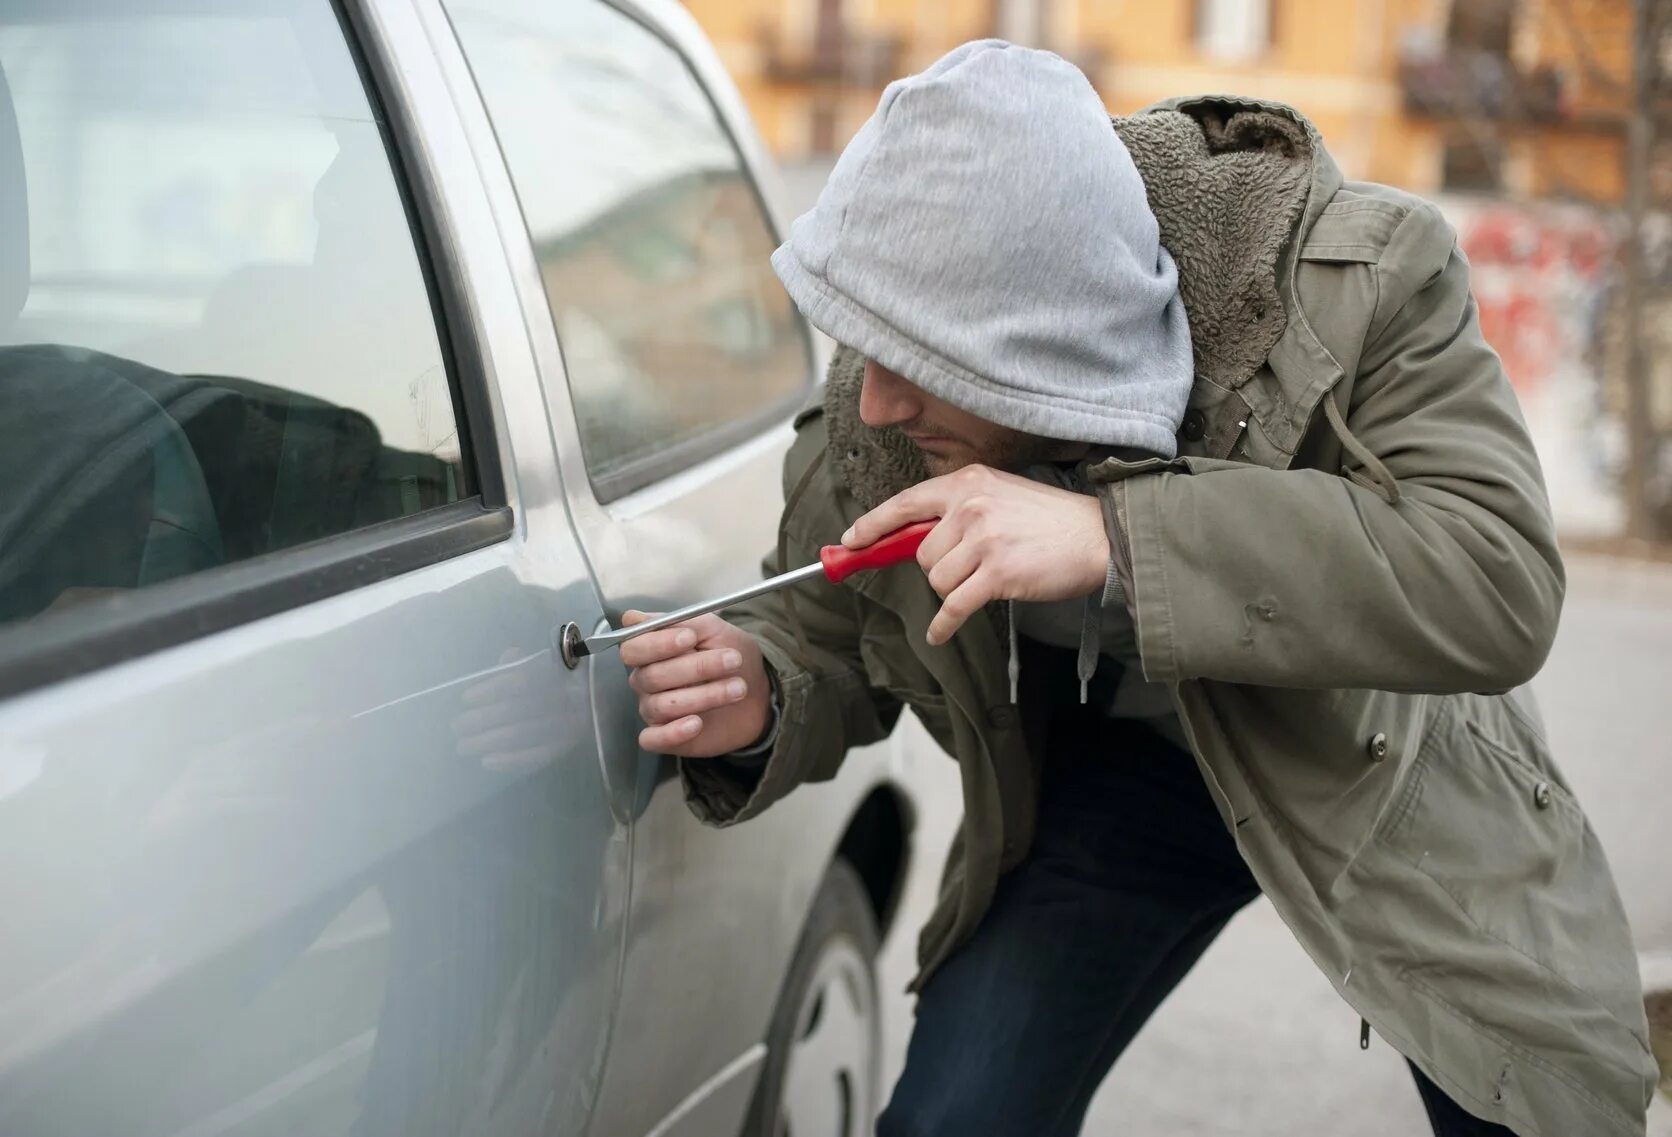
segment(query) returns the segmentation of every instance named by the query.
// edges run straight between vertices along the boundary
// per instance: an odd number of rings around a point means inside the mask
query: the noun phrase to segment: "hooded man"
[[[1078,1132],[1090,1097],[1123,1048],[1237,909],[1262,892],[1347,1003],[1409,1060],[1436,1134],[1641,1135],[1654,1077],[1629,930],[1600,846],[1549,751],[1524,685],[1541,667],[1555,632],[1564,579],[1538,463],[1500,363],[1482,337],[1456,237],[1432,205],[1386,186],[1345,182],[1310,123],[1286,106],[1235,98],[1179,99],[1112,122],[1083,74],[1057,56],[990,41],[968,44],[888,90],[772,263],[804,315],[840,343],[820,402],[797,417],[775,570],[811,561],[835,535],[857,548],[906,523],[939,517],[912,570],[863,574],[847,589],[811,584],[624,644],[652,750],[679,756],[691,809],[715,826],[744,822],[802,783],[832,777],[848,748],[880,740],[907,706],[960,765],[966,811],[935,911],[920,936],[917,1019],[904,1072],[877,1130],[893,1135],[1066,1135]]]

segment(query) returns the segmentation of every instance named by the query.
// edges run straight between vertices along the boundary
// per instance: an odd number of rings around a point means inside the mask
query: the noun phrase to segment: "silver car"
[[[760,187],[760,148],[712,51],[677,3],[605,0],[6,0],[0,10],[0,1127],[4,1137],[856,1134],[868,1129],[879,1087],[877,953],[912,858],[912,761],[899,740],[852,755],[838,776],[734,831],[705,830],[687,813],[675,763],[640,751],[635,699],[613,653],[566,666],[554,635],[739,587],[773,545],[789,419],[814,388],[815,346],[766,264],[778,232]]]

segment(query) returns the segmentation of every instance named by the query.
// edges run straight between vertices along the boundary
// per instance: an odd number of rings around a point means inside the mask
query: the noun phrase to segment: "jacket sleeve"
[[[723,613],[759,643],[780,704],[776,739],[766,760],[748,763],[711,759],[680,759],[679,764],[688,805],[702,822],[724,827],[754,816],[804,782],[833,779],[849,749],[881,740],[892,730],[902,708],[896,699],[869,683],[860,654],[860,595],[851,588],[833,588],[816,579],[795,587],[795,617],[790,616],[783,592],[767,593]],[[786,543],[789,567],[817,560],[818,549],[792,535]],[[764,559],[763,572],[780,572],[775,554]],[[797,617],[805,638],[798,640],[794,626]],[[800,441],[787,464],[796,466]]]
[[[1392,236],[1378,269],[1380,295],[1345,411],[1346,427],[1397,481],[1396,500],[1374,489],[1362,471],[1282,470],[1194,459],[1104,485],[1114,539],[1122,541],[1144,672],[1152,680],[1208,679],[1297,688],[1365,688],[1412,692],[1503,691],[1536,674],[1552,645],[1565,582],[1537,459],[1501,363],[1481,335],[1466,265],[1448,225],[1431,205],[1413,209]]]

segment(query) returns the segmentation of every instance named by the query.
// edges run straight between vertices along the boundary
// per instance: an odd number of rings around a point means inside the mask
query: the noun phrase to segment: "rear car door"
[[[602,613],[566,515],[540,388],[486,210],[448,173],[461,148],[423,33],[403,0],[339,9],[326,0],[274,0],[231,6],[195,0],[21,0],[0,9],[0,526],[0,1132],[31,1137],[576,1133],[584,1130],[598,1092],[622,952],[630,841],[597,747],[587,672],[566,672],[550,650],[555,626]]]

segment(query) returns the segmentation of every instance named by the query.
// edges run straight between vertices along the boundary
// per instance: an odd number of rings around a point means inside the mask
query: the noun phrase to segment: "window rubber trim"
[[[50,615],[0,628],[0,700],[350,591],[502,542],[513,530],[512,510],[470,499],[132,591],[105,597]]]

